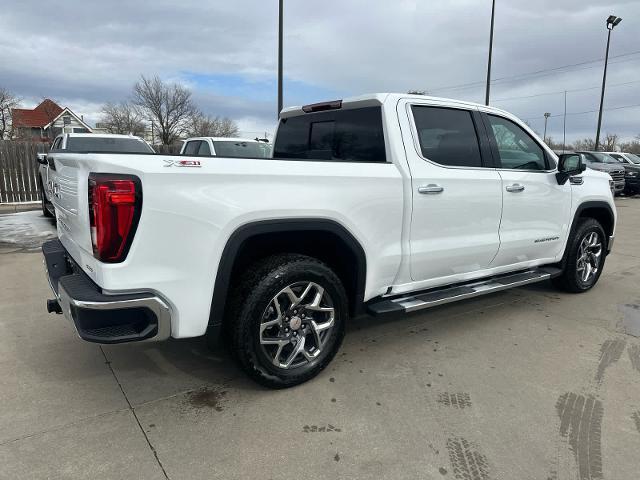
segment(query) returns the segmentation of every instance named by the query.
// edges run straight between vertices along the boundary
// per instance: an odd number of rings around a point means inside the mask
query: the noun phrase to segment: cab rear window
[[[81,153],[85,152],[96,153],[104,152],[113,153],[154,153],[153,149],[144,142],[138,139],[117,137],[116,138],[104,137],[69,137],[67,140],[66,151]]]
[[[313,113],[282,119],[279,126],[274,147],[273,159],[302,159],[326,161],[361,162],[386,162],[386,159],[381,107],[365,107],[356,109],[336,110]]]

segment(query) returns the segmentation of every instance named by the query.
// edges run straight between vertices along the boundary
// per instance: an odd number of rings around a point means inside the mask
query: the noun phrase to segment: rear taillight
[[[110,263],[120,262],[125,259],[136,229],[140,215],[142,203],[142,193],[139,179],[133,176],[125,175],[99,174],[90,174],[89,179],[89,211],[91,234],[94,256],[100,261]]]

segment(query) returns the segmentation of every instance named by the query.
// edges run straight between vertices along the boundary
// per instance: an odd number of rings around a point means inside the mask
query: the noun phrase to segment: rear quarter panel
[[[77,213],[62,210],[73,233],[58,225],[59,236],[74,258],[99,286],[109,292],[141,290],[158,292],[172,305],[172,337],[200,336],[206,331],[218,264],[227,240],[236,229],[254,221],[289,218],[317,218],[334,220],[347,229],[361,244],[367,258],[366,299],[381,294],[394,279],[400,262],[403,209],[402,177],[393,163],[351,163],[239,158],[199,158],[201,167],[179,167],[171,162],[185,157],[86,154],[76,167]],[[143,207],[137,231],[126,260],[117,264],[102,264],[92,257],[88,223],[87,178],[90,172],[137,174],[143,184]]]

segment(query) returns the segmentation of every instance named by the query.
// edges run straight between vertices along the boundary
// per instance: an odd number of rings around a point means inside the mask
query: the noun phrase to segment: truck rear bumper
[[[58,239],[45,242],[42,247],[47,278],[60,308],[51,308],[48,304],[48,309],[62,313],[74,326],[79,336],[86,341],[103,344],[110,344],[143,341],[158,341],[167,339],[171,332],[171,312],[167,302],[156,294],[148,292],[106,295],[75,263]]]

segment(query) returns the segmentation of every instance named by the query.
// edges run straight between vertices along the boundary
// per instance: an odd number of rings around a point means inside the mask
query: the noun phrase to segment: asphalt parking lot
[[[352,321],[339,357],[317,379],[293,389],[272,392],[253,383],[237,370],[223,351],[210,352],[200,338],[155,344],[101,347],[78,340],[63,317],[46,314],[44,302],[51,295],[42,270],[41,256],[31,243],[0,245],[0,478],[15,479],[163,479],[283,479],[300,478],[407,479],[539,479],[622,480],[639,478],[640,462],[640,337],[640,280],[640,198],[618,200],[619,224],[614,252],[608,257],[603,275],[593,291],[579,296],[559,293],[546,283],[434,309],[424,313],[381,320],[365,317]]]

